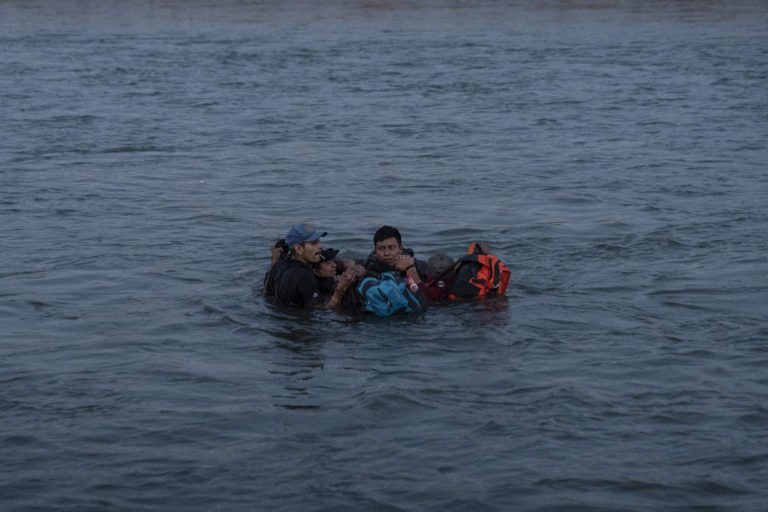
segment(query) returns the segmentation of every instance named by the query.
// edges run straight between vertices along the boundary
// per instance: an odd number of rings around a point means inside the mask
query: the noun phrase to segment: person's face
[[[402,246],[394,236],[380,241],[375,244],[375,256],[377,260],[385,262],[392,265],[402,253]]]
[[[320,240],[310,242],[301,243],[294,246],[294,253],[297,259],[306,263],[317,263],[321,261],[322,245]]]
[[[328,261],[324,261],[320,263],[318,268],[315,271],[316,275],[322,278],[335,277],[337,268],[334,260],[330,260]]]

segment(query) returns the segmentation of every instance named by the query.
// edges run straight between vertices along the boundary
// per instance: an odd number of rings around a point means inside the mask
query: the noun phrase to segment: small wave
[[[407,393],[403,391],[366,391],[358,394],[357,399],[362,406],[367,409],[376,414],[387,414],[397,411],[398,414],[403,414],[403,412],[409,410],[414,411],[421,410],[436,409],[435,405],[415,399]]]
[[[633,492],[662,491],[670,491],[679,489],[675,486],[652,481],[634,480],[629,479],[625,480],[617,480],[594,478],[595,479],[581,478],[560,478],[558,479],[546,478],[537,481],[535,485],[546,487],[552,489],[560,489],[586,491],[593,491],[597,489],[609,489]]]
[[[40,444],[40,439],[34,436],[30,435],[12,435],[3,437],[0,443],[8,447],[29,446]]]
[[[100,152],[104,154],[121,153],[133,153],[156,152],[175,152],[177,148],[168,146],[164,147],[153,145],[140,145],[138,146],[117,146],[105,149]]]
[[[49,308],[53,308],[55,306],[52,304],[37,300],[27,300],[26,303],[33,307],[35,311],[41,311]]]
[[[691,482],[687,487],[696,492],[709,495],[724,496],[732,496],[747,495],[752,493],[752,490],[745,486],[733,483],[731,484],[715,480],[701,480],[699,481]]]
[[[44,122],[47,122],[53,124],[82,125],[89,125],[101,119],[100,117],[91,115],[58,115],[46,119]]]

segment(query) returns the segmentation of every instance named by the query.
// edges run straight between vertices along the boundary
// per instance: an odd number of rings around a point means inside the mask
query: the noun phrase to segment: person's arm
[[[286,254],[286,248],[285,243],[283,239],[276,242],[271,248],[271,265],[273,265],[278,261],[283,258]]]
[[[264,277],[262,285],[263,285],[262,293],[266,296],[270,296],[274,295],[274,285],[271,274],[272,274],[275,268],[275,264],[285,257],[286,253],[284,246],[284,240],[280,239],[271,248],[271,263]]]
[[[421,279],[416,264],[415,259],[409,255],[400,255],[395,264],[395,268],[404,273],[409,282],[417,284],[421,283]]]
[[[398,259],[395,265],[396,268],[405,274],[405,279],[409,288],[419,302],[422,309],[426,309],[428,300],[425,294],[425,285],[421,279],[413,256],[407,255],[401,255]]]
[[[406,278],[415,283],[419,285],[422,281],[417,268],[414,263],[406,269]]]
[[[344,295],[350,286],[352,286],[357,278],[355,272],[355,268],[349,268],[340,275],[336,288],[331,297],[324,307],[329,308],[334,308],[341,304]]]
[[[285,264],[281,262],[281,257],[274,259],[274,253],[275,249],[273,247],[273,260],[270,265],[270,266],[265,274],[262,285],[262,294],[267,297],[274,296],[276,292],[275,287],[275,277],[279,266]]]

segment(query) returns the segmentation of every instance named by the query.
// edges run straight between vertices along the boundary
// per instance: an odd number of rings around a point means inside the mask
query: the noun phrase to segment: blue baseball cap
[[[326,231],[321,233],[315,230],[313,226],[309,224],[297,224],[291,227],[285,238],[286,245],[292,248],[294,245],[318,240],[322,237],[327,235]]]

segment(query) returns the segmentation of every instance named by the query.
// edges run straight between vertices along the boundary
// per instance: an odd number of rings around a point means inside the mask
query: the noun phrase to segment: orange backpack
[[[511,274],[509,267],[497,257],[487,253],[483,244],[474,241],[469,247],[466,255],[458,259],[453,268],[453,281],[447,297],[452,300],[475,297],[482,298],[488,296],[504,296],[509,283]]]

